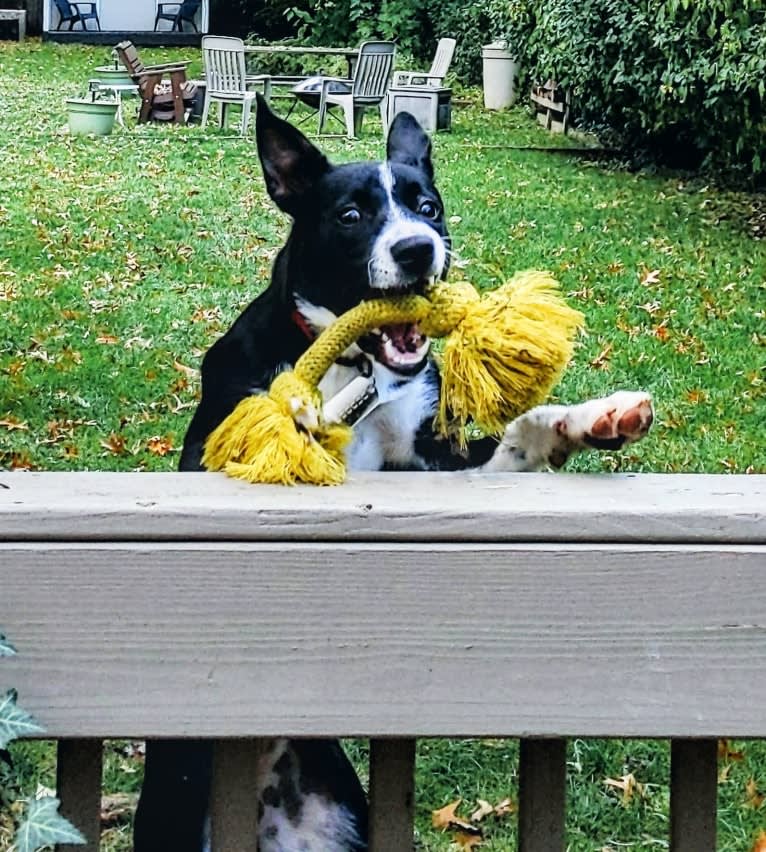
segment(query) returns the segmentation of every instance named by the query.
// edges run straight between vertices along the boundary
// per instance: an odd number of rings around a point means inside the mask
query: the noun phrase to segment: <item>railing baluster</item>
[[[519,782],[519,833],[518,852],[554,852],[565,849],[566,739],[522,739],[520,743]]]
[[[415,739],[377,739],[370,741],[370,852],[390,852],[394,850],[405,852],[413,848],[414,827]]]
[[[717,739],[672,739],[671,744],[671,852],[715,852],[716,844],[717,789]]]
[[[98,852],[100,843],[103,742],[97,739],[69,739],[59,741],[57,751],[57,795],[61,802],[60,812],[76,826],[86,839],[87,845],[60,844],[56,848],[58,852]]]
[[[256,783],[258,758],[262,754],[266,741],[256,738],[219,740],[214,743],[212,783],[210,805],[212,850],[236,850],[240,852],[257,852],[257,837],[259,804]]]

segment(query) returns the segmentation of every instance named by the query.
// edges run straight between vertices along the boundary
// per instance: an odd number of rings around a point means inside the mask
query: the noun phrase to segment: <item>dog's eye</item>
[[[434,219],[438,218],[440,211],[438,205],[432,201],[426,200],[419,205],[418,210],[419,215],[423,216],[430,219]]]
[[[345,225],[353,225],[358,223],[361,219],[361,213],[356,207],[350,206],[349,207],[345,207],[340,210],[337,215],[340,222]]]

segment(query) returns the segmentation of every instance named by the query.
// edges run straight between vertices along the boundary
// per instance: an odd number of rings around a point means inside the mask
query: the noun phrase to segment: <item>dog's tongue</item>
[[[381,331],[388,337],[395,348],[402,353],[414,353],[425,343],[426,339],[415,323],[399,323],[382,326]]]

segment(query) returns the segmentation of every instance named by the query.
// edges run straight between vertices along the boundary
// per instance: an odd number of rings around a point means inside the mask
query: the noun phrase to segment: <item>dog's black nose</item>
[[[416,235],[399,240],[391,246],[391,254],[394,260],[406,275],[416,277],[431,274],[434,257],[434,242],[426,236]]]

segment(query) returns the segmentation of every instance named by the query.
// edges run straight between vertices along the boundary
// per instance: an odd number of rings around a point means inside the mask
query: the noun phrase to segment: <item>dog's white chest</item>
[[[430,363],[415,377],[404,377],[373,361],[374,378],[377,394],[376,406],[354,426],[352,442],[347,452],[348,467],[352,470],[380,470],[386,466],[407,468],[418,465],[414,446],[417,433],[423,421],[435,414],[438,397],[438,383],[434,365]],[[321,382],[320,387],[326,399],[331,398],[357,374],[355,369],[334,365]]]

